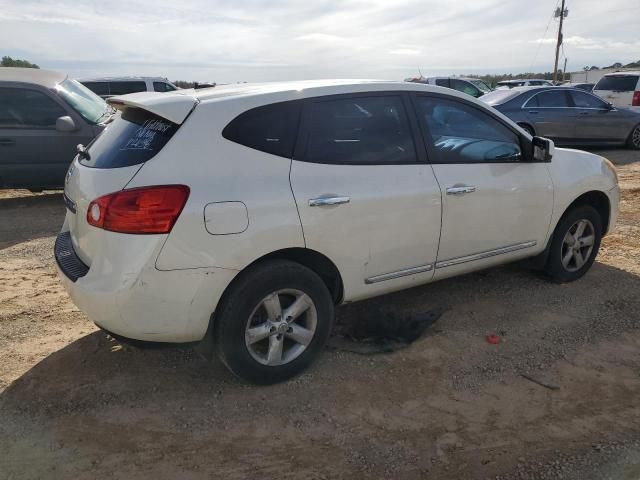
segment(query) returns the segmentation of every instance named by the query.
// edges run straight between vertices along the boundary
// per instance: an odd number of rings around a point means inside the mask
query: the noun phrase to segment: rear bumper
[[[75,270],[58,259],[61,250],[56,247],[56,266],[63,285],[76,305],[100,327],[121,336],[137,340],[160,342],[192,342],[201,340],[205,335],[210,319],[223,292],[235,276],[238,271],[216,268],[203,268],[184,270],[160,271],[155,268],[155,259],[162,242],[157,242],[157,248],[148,245],[142,249],[138,241],[129,241],[131,236],[123,236],[115,241],[121,242],[120,255],[107,258],[95,258],[84,275],[74,276]],[[56,245],[64,245],[66,232],[59,235]],[[154,241],[147,236],[148,241]],[[108,248],[104,251],[114,251]]]

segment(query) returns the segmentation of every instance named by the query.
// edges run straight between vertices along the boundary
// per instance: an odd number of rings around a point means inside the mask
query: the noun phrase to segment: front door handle
[[[0,138],[0,146],[14,146],[16,143],[15,139],[7,138]]]
[[[336,196],[334,197],[322,197],[314,198],[309,200],[309,207],[322,206],[329,206],[334,205],[345,204],[350,202],[350,196]]]
[[[472,193],[476,191],[476,187],[475,186],[463,185],[454,185],[456,186],[448,187],[446,190],[447,195],[463,195],[468,193]]]
[[[580,110],[579,115],[587,115],[590,113],[587,111],[581,111]]]

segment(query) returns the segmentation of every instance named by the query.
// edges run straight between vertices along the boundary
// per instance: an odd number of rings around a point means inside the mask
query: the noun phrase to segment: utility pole
[[[565,78],[567,62],[568,59],[565,57],[564,61],[564,65],[562,73],[562,80],[564,83]]]
[[[568,14],[568,10],[565,9],[565,0],[562,0],[562,4],[560,9],[555,11],[555,16],[560,18],[556,49],[553,79],[554,85],[557,80],[557,75],[559,55],[560,48],[562,44],[563,38],[562,30],[563,26],[563,20]]]

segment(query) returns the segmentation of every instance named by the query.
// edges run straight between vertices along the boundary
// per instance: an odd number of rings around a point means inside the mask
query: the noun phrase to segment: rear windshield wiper
[[[90,154],[89,153],[85,146],[81,144],[78,144],[76,148],[78,154],[80,158],[83,158],[87,160],[91,160]]]

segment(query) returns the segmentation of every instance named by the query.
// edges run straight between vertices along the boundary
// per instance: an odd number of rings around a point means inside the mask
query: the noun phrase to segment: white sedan
[[[276,383],[300,372],[319,355],[331,330],[335,306],[530,257],[555,281],[576,281],[592,266],[603,236],[612,229],[617,216],[619,193],[614,167],[603,157],[580,151],[556,148],[550,140],[531,136],[493,108],[454,90],[420,84],[366,81],[309,81],[134,94],[109,100],[121,112],[95,141],[80,150],[67,175],[64,196],[68,213],[54,249],[60,276],[75,303],[101,328],[119,336],[148,341],[185,342],[212,340],[222,361],[237,375],[253,383]]]

